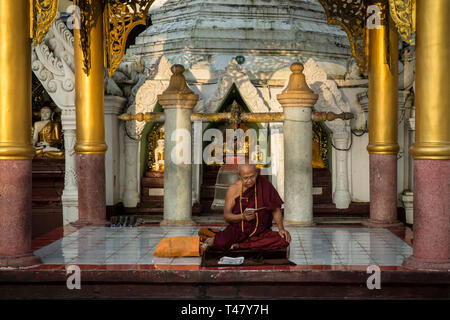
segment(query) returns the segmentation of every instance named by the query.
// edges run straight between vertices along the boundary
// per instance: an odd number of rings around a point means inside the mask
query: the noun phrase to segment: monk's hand
[[[280,229],[278,233],[279,233],[279,235],[283,238],[289,243],[290,243],[291,239],[290,233],[286,230],[284,229]]]
[[[248,209],[247,207],[243,213],[244,220],[246,221],[250,221],[254,219],[255,219],[256,215],[256,211],[251,209]]]

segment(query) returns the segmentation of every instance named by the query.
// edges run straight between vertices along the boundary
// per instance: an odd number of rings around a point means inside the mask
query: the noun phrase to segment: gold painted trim
[[[74,147],[75,152],[79,154],[105,154],[108,148],[106,144],[107,143],[100,143],[100,142],[96,144],[89,144],[77,143]]]
[[[434,142],[416,142],[410,147],[409,151],[413,158],[414,159],[450,159],[450,143],[443,142],[439,143],[438,142],[432,143]]]
[[[59,0],[30,0],[30,11],[32,15],[31,17],[32,19],[30,24],[31,26],[31,36],[34,40],[34,45],[40,44],[47,33],[58,12]]]
[[[369,154],[397,154],[399,150],[399,146],[397,143],[393,143],[389,144],[390,143],[384,143],[382,144],[369,144],[367,147]]]
[[[404,41],[411,45],[415,45],[416,18],[416,0],[389,0],[390,13],[399,33]]]
[[[9,145],[5,143],[0,143],[0,160],[26,160],[33,159],[35,155],[35,149],[32,145],[31,143],[28,145],[21,146],[15,145]]]

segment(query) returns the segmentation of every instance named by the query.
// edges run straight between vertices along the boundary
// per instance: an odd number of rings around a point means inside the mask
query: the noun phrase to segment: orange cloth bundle
[[[209,228],[203,227],[205,228],[200,228],[199,232],[198,230],[198,234],[199,236],[201,241],[205,241],[207,238],[211,238],[215,236],[215,235],[222,230],[215,228]]]
[[[154,253],[154,256],[161,257],[185,257],[192,256],[196,257],[200,256],[200,237],[182,236],[177,236],[175,237],[170,237],[162,239],[159,243]]]

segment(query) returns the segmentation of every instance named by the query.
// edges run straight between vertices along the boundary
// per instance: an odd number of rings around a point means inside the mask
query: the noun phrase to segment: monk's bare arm
[[[278,227],[279,233],[287,242],[290,242],[291,238],[289,233],[288,231],[284,229],[283,220],[281,210],[279,207],[272,212],[273,218]]]
[[[241,215],[237,215],[232,213],[232,210],[234,206],[234,200],[238,195],[238,190],[239,190],[236,184],[233,184],[227,191],[225,200],[224,211],[224,218],[227,223],[234,223],[242,221],[243,217]]]
[[[272,212],[273,218],[273,219],[277,225],[278,226],[278,230],[284,230],[284,228],[282,216],[281,210],[279,207]]]

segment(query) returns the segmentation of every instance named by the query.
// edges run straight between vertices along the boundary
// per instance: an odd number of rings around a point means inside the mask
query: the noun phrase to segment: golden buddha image
[[[159,130],[159,138],[156,142],[156,146],[154,150],[154,162],[152,165],[152,171],[164,171],[164,153],[165,149],[164,142],[164,127],[162,126]]]
[[[52,120],[53,112],[50,107],[46,106],[46,107],[41,108],[40,112],[41,120],[34,123],[33,128],[33,145],[36,150],[36,157],[42,157],[60,159],[64,158],[64,152],[65,151],[61,150],[62,146],[62,139],[60,123]]]
[[[312,167],[315,168],[325,168],[325,164],[322,158],[322,155],[321,155],[319,142],[315,139],[313,139],[312,144]]]

